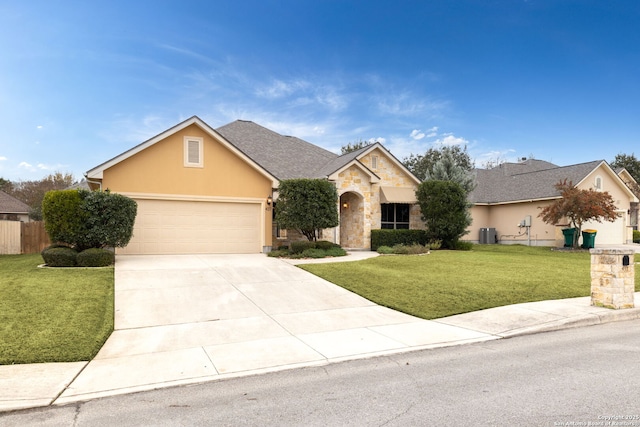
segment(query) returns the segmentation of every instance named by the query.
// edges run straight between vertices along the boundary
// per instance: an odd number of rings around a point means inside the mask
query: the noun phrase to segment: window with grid
[[[381,204],[381,229],[409,229],[410,208],[410,204],[398,204],[393,203],[389,204]]]

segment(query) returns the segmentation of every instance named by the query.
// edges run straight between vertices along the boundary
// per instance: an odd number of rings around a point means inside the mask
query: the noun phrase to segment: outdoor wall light
[[[347,202],[343,203],[343,208],[345,208],[345,209],[349,207],[347,206],[349,206]]]
[[[270,206],[272,205],[273,200],[272,196],[268,196],[267,199],[267,205]]]

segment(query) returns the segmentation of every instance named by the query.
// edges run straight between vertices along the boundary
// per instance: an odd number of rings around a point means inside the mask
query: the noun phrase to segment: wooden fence
[[[27,223],[16,221],[0,221],[0,254],[23,254],[38,253],[47,246],[51,244],[44,227],[44,222],[31,222]]]

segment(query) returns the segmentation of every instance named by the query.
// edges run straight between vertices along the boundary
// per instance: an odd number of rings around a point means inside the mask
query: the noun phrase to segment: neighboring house
[[[615,171],[617,174],[634,193],[636,197],[640,197],[640,186],[630,173],[626,169],[622,168]],[[631,226],[633,230],[638,230],[638,223],[640,219],[640,203],[636,202],[632,202],[630,208],[630,221],[629,225]]]
[[[476,169],[477,186],[469,196],[469,200],[473,205],[471,212],[473,222],[464,239],[475,242],[484,240],[488,243],[494,243],[492,229],[495,229],[495,239],[500,243],[512,244],[516,243],[540,246],[562,246],[564,241],[562,231],[569,224],[560,224],[552,225],[544,223],[539,216],[541,208],[560,198],[560,194],[554,186],[562,180],[572,181],[577,188],[609,192],[613,198],[620,217],[614,222],[601,222],[592,221],[584,224],[583,229],[597,229],[596,244],[624,244],[632,241],[632,221],[630,217],[631,208],[638,200],[624,182],[604,160],[561,167],[541,160],[529,159],[518,163],[505,163],[491,169]]]
[[[194,116],[87,172],[86,177],[92,188],[101,187],[133,198],[139,205],[132,241],[118,253],[139,254],[200,253],[248,253],[267,252],[273,247],[299,237],[296,232],[279,230],[273,222],[273,205],[277,203],[277,190],[280,180],[295,178],[322,178],[335,183],[339,197],[340,225],[334,229],[324,230],[322,238],[352,249],[369,249],[372,228],[423,228],[415,194],[419,180],[381,145],[377,143],[341,156],[294,137],[281,135],[252,122],[239,120],[216,129]]]
[[[29,215],[30,207],[26,204],[4,192],[0,190],[0,220],[8,220],[26,222],[30,222]]]

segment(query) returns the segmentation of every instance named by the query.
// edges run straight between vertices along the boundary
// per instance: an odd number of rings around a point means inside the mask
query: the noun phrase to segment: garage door
[[[602,223],[591,221],[583,224],[582,230],[589,229],[593,229],[597,230],[595,241],[596,246],[599,244],[625,244],[626,228],[625,220],[624,216],[619,218],[614,222],[603,221]]]
[[[134,227],[133,236],[128,246],[119,250],[119,254],[165,254],[198,253],[261,253],[261,205],[256,203],[243,203],[188,201],[146,200],[137,199],[138,211]]]

